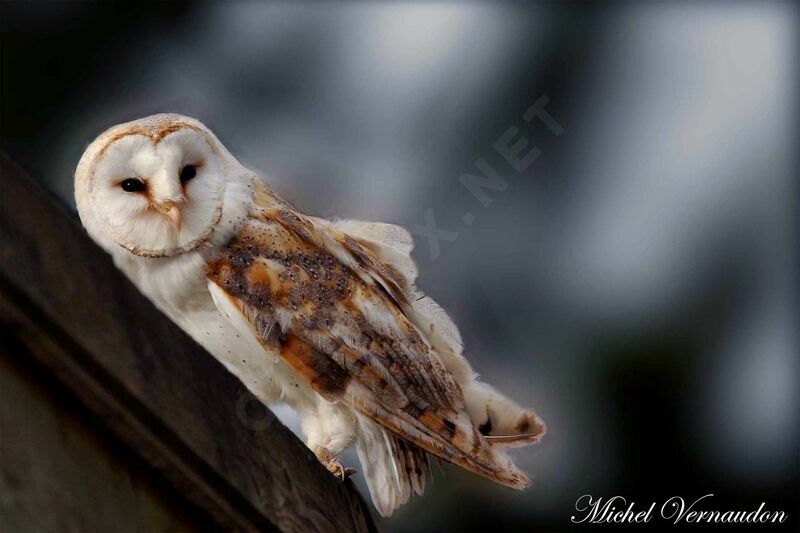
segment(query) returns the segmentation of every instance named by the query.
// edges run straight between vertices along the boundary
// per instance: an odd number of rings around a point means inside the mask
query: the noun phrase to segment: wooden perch
[[[218,522],[208,529],[363,532],[376,530],[368,508],[351,483],[337,482],[300,441],[265,408],[254,415],[249,410],[259,405],[234,376],[164,316],[114,267],[110,258],[90,241],[74,215],[57,204],[5,154],[0,154],[2,185],[0,194],[0,317],[5,335],[10,335],[71,390],[90,411],[97,423],[106,427],[168,479],[174,488]]]

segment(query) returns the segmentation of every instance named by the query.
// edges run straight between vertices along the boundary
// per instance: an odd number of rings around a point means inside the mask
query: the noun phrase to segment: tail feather
[[[412,494],[423,495],[426,485],[426,478],[431,475],[427,453],[416,446],[396,437],[365,417],[359,416],[361,430],[360,437],[356,444],[357,453],[363,470],[363,474],[374,504],[379,513],[385,517],[391,516],[395,510],[407,502]]]
[[[391,437],[393,445],[397,451],[397,456],[400,460],[401,470],[405,472],[410,482],[411,489],[418,495],[423,495],[426,484],[426,476],[430,474],[430,469],[428,461],[427,453],[410,443],[395,437]]]

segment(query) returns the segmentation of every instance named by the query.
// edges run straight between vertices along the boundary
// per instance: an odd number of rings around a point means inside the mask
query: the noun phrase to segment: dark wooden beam
[[[266,409],[251,412],[259,403],[214,359],[157,310],[113,265],[111,259],[90,241],[73,214],[56,203],[4,153],[0,155],[0,313],[4,336],[12,335],[90,409],[98,423],[104,425],[171,482],[175,489],[214,518],[217,527],[238,530],[327,531],[376,531],[370,511],[351,483],[339,483],[321,466],[311,452]]]

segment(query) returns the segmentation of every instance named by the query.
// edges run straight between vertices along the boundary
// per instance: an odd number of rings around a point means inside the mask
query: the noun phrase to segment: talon
[[[316,449],[316,454],[321,463],[336,477],[341,481],[345,481],[348,477],[356,472],[353,468],[345,468],[342,464],[328,449],[323,446]]]
[[[332,474],[339,479],[343,481],[345,477],[344,469],[341,463],[337,460],[332,460],[327,464],[325,465]]]
[[[338,480],[343,482],[350,476],[356,472],[355,469],[348,467],[343,467],[340,461],[335,459],[325,465],[328,469]]]

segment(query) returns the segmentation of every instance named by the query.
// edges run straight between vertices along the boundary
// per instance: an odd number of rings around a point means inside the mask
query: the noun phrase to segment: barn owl
[[[340,458],[354,444],[375,506],[384,517],[424,489],[432,455],[498,483],[521,490],[529,480],[511,461],[505,448],[535,443],[545,431],[541,420],[480,380],[463,355],[460,334],[445,312],[415,287],[416,267],[409,255],[413,245],[410,235],[398,226],[349,220],[331,221],[302,214],[278,195],[265,180],[243,166],[200,121],[176,114],[160,114],[112,127],[90,143],[75,172],[75,195],[80,218],[89,235],[112,256],[117,266],[160,309],[242,381],[265,404],[286,403],[296,411],[308,446],[328,470],[342,479],[353,472],[343,467]]]

